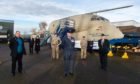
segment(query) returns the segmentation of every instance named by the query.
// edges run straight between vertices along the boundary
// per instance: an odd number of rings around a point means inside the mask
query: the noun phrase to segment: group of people
[[[52,34],[51,39],[52,56],[52,59],[59,59],[59,48],[60,44],[62,48],[63,46],[64,60],[64,70],[65,76],[70,75],[68,74],[73,75],[74,73],[74,64],[75,60],[74,51],[75,40],[73,36],[72,38],[72,32],[70,31],[68,31],[66,36],[63,36],[65,37],[61,40],[57,34],[55,33],[56,34]],[[98,42],[99,48],[100,61],[101,65],[101,69],[106,71],[107,69],[107,54],[109,50],[109,45],[110,45],[108,40],[107,39],[105,34],[103,34],[102,33],[101,38]],[[80,41],[81,51],[81,59],[84,60],[87,58],[87,52],[88,42],[86,37],[84,35]]]
[[[59,59],[59,49],[60,43],[62,48],[63,48],[64,60],[64,75],[65,77],[69,75],[73,75],[74,73],[74,64],[75,60],[74,51],[75,40],[73,36],[72,38],[72,32],[71,30],[67,31],[67,33],[63,38],[61,41],[60,37],[56,34],[58,33],[52,34],[51,38],[51,42],[52,54],[52,59]]]
[[[107,55],[109,51],[110,47],[109,41],[108,41],[106,37],[108,35],[102,34],[101,33],[101,38],[98,42],[99,50],[100,61],[101,67],[100,68],[106,71],[107,69]],[[87,40],[84,35],[80,42],[81,48],[81,59],[86,59],[87,57],[87,45],[88,45]]]
[[[99,50],[100,61],[101,67],[100,68],[106,71],[107,69],[107,55],[110,49],[110,45],[109,42],[106,37],[108,35],[102,34],[101,33],[101,38],[98,42]],[[86,59],[87,57],[87,45],[88,45],[87,40],[84,35],[80,42],[81,48],[81,59]]]
[[[64,61],[64,76],[67,77],[69,75],[73,76],[74,74],[75,59],[74,50],[75,43],[75,39],[72,35],[72,31],[70,29],[65,36],[64,36],[62,40],[59,37],[56,33],[51,36],[51,41],[52,55],[52,59],[59,59],[59,46],[61,45],[62,49],[63,47]],[[20,33],[18,30],[15,35],[16,36],[11,39],[10,38],[10,42],[9,46],[11,50],[12,64],[12,73],[14,77],[15,75],[16,67],[16,63],[18,60],[18,72],[21,73],[22,73],[22,59],[23,55],[26,55],[25,47],[24,46],[24,42],[22,38],[20,37]],[[101,36],[102,36],[100,40],[98,41],[99,49],[100,61],[101,65],[101,69],[106,70],[107,70],[107,54],[109,50],[109,42],[106,38],[106,35],[102,34]],[[87,40],[85,36],[83,36],[80,42],[81,48],[81,59],[86,59],[87,57]],[[29,42],[30,53],[32,54],[33,52],[34,44],[35,42],[35,51],[39,46],[39,50],[40,50],[40,39],[37,37],[35,41],[31,38]],[[39,51],[37,51],[36,50],[37,54]]]
[[[40,50],[40,39],[38,35],[36,38],[31,38],[33,37],[29,38],[28,43],[29,41],[29,48],[30,54],[33,54],[34,48],[36,52],[38,54]],[[35,46],[36,47],[34,47],[34,46]]]

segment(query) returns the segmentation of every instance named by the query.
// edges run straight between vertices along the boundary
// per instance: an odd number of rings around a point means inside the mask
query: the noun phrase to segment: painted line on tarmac
[[[11,60],[9,58],[8,60],[2,61],[0,61],[0,65],[1,65]]]

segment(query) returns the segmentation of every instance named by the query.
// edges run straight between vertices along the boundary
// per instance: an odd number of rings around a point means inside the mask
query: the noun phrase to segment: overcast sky
[[[0,0],[0,19],[13,20],[14,20],[15,24],[15,30],[19,30],[23,32],[30,32],[32,28],[39,28],[38,24],[42,21],[46,21],[48,24],[52,21],[61,18],[74,15],[81,14],[89,12],[97,11],[99,10],[112,8],[121,6],[130,5],[134,5],[133,7],[125,9],[123,9],[112,11],[101,13],[98,14],[108,19],[112,22],[128,20],[134,20],[138,22],[140,22],[140,0]]]

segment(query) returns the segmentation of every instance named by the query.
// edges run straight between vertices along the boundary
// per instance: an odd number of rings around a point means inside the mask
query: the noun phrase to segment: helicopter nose
[[[121,38],[125,37],[124,36],[124,34],[122,33],[118,36]]]
[[[114,33],[113,36],[113,38],[117,39],[125,37],[124,36],[124,35],[120,30],[118,33]]]

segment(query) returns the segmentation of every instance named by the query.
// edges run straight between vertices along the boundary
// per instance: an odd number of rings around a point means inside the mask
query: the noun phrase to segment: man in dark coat
[[[102,34],[101,36],[102,36],[100,40],[98,41],[99,49],[100,61],[101,65],[101,69],[106,70],[107,70],[107,54],[109,50],[109,45],[110,45],[108,40],[106,39],[106,35]]]
[[[24,40],[22,39],[19,31],[16,31],[15,37],[11,38],[9,44],[10,50],[11,50],[12,64],[12,73],[14,77],[15,75],[16,67],[16,63],[18,60],[18,72],[21,73],[22,73],[22,60],[23,54],[26,55],[26,53],[24,45]]]
[[[34,38],[30,38],[29,41],[29,48],[30,54],[33,54],[34,44]]]
[[[35,40],[35,50],[37,54],[39,53],[40,49],[40,39],[38,35]]]
[[[75,62],[74,50],[75,40],[73,36],[72,38],[72,36],[71,32],[72,34],[71,30],[69,30],[62,40],[62,45],[64,49],[64,71],[65,77],[69,75],[74,75],[74,60]]]

